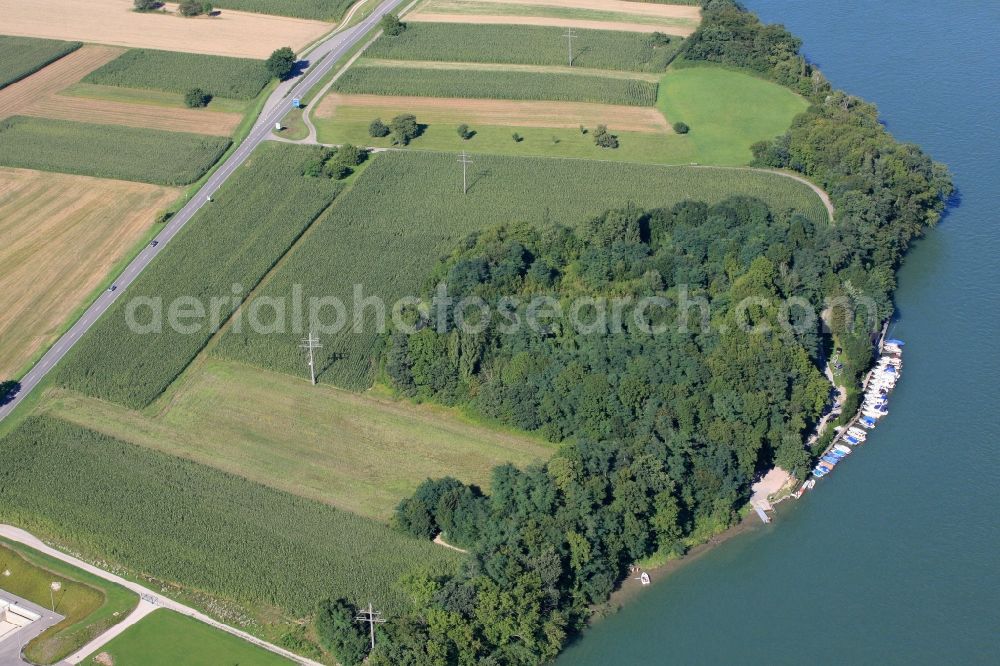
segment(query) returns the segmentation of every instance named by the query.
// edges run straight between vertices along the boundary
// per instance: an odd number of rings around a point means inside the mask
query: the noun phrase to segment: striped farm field
[[[179,190],[146,184],[0,167],[0,239],[0,264],[5,268],[0,275],[0,377],[12,377],[34,356],[54,340],[57,333],[74,311],[84,305],[86,297],[101,285],[110,270],[149,230],[157,213],[168,206],[179,194]]]
[[[342,121],[362,120],[366,124],[376,117],[390,118],[401,113],[415,113],[421,123],[444,124],[497,125],[511,127],[530,127],[576,129],[581,125],[590,127],[602,124],[612,126],[615,130],[654,133],[667,133],[671,131],[665,117],[653,107],[646,107],[569,102],[514,101],[508,100],[370,95],[332,93],[324,97],[312,114],[318,128]]]
[[[697,7],[665,4],[594,0],[477,0],[427,0],[406,16],[407,21],[430,22],[531,25],[650,32],[659,31],[684,37],[693,33],[700,21],[700,11]]]
[[[103,66],[116,63],[124,53],[120,48],[94,45],[86,45],[26,78],[0,90],[0,119],[16,115],[171,131],[220,136],[229,136],[242,120],[240,113],[222,113],[204,109],[170,108],[154,105],[66,96],[61,93]],[[177,55],[198,59],[206,56]]]
[[[82,43],[0,35],[0,89],[30,75],[80,47]]]
[[[275,49],[288,45],[297,52],[331,30],[331,25],[327,22],[226,10],[218,16],[182,19],[171,13],[155,12],[143,13],[132,11],[132,2],[125,0],[90,0],[83,2],[72,0],[0,0],[0,14],[4,19],[1,29],[5,34],[131,47],[264,59]]]
[[[333,89],[342,93],[491,99],[571,101],[652,107],[657,97],[657,83],[642,80],[557,73],[509,71],[491,71],[487,73],[469,69],[419,68],[386,66],[381,64],[367,65],[360,61],[336,81]]]
[[[196,181],[221,157],[231,143],[228,138],[186,133],[19,116],[0,121],[0,166],[25,168],[169,185],[185,185]]]
[[[413,23],[397,37],[382,36],[365,51],[366,58],[420,61],[461,61],[473,63],[518,64],[525,65],[568,65],[568,53],[564,30],[556,27],[464,24],[455,23]],[[653,39],[651,35],[611,30],[580,30],[575,34],[573,66],[609,70],[662,72],[684,42],[675,36],[666,44]]]
[[[20,81],[0,90],[0,120],[13,115],[23,114],[38,102],[79,81],[92,71],[113,60],[123,53],[123,49],[96,45],[86,45]]]

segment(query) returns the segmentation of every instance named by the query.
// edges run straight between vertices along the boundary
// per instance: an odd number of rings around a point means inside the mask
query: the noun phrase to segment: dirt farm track
[[[332,29],[332,25],[324,22],[224,10],[216,17],[183,18],[172,14],[131,12],[132,0],[0,0],[0,14],[3,18],[0,34],[47,38],[228,56],[266,58],[274,49],[284,46],[299,50]]]

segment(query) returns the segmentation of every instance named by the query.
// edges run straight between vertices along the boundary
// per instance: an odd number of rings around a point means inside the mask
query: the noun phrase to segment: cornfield
[[[217,8],[309,19],[327,21],[338,21],[356,0],[219,0],[212,3]]]
[[[487,72],[462,69],[425,69],[364,64],[360,62],[345,72],[333,88],[339,92],[390,95],[527,100],[573,101],[642,106],[655,105],[658,83],[630,79],[555,73],[491,71]]]
[[[79,42],[71,42],[0,35],[0,89],[30,75],[56,60],[68,54],[83,45]]]
[[[132,49],[86,76],[83,80],[88,83],[130,88],[150,89],[171,92],[184,93],[194,88],[200,88],[214,96],[245,100],[254,99],[271,79],[263,61],[259,60],[144,49]]]
[[[237,305],[337,195],[342,186],[334,180],[304,177],[301,172],[312,151],[308,148],[274,144],[261,146],[247,164],[220,190],[212,204],[203,208],[159,258],[133,283],[119,301],[78,344],[62,366],[58,378],[62,384],[100,398],[138,409],[159,396],[206,344],[213,333],[211,318],[212,298],[221,300],[220,323],[225,321]],[[128,303],[136,298],[162,299],[162,331],[155,334],[128,326]],[[169,325],[169,305],[180,297],[197,299],[204,309],[206,317],[186,324],[200,324],[195,332],[183,333]],[[151,308],[134,310],[136,323],[152,322]],[[233,285],[240,285],[240,294],[233,295]]]
[[[342,596],[360,603],[374,602],[387,614],[399,613],[408,602],[395,584],[401,576],[422,563],[456,567],[462,555],[397,533],[386,525],[195,463],[129,444],[52,417],[31,417],[0,441],[8,459],[0,486],[0,516],[5,522],[20,525],[93,558],[126,568],[133,577],[147,575],[250,607],[275,605],[295,618],[310,614],[318,601],[329,596]]]
[[[413,22],[397,37],[382,36],[365,52],[367,56],[386,59],[564,66],[568,64],[569,52],[564,28],[552,27]],[[573,47],[573,66],[612,70],[662,72],[684,42],[681,37],[672,37],[668,44],[655,46],[651,37],[643,33],[581,29],[574,32]]]
[[[0,122],[0,165],[168,185],[185,185],[196,181],[218,160],[230,145],[228,138],[159,130],[15,116]]]

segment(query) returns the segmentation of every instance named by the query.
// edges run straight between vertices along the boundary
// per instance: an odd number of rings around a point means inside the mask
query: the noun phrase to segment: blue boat
[[[825,476],[828,472],[823,469],[819,467],[817,467],[812,470],[812,475],[818,478]]]
[[[887,344],[895,345],[901,347],[905,345],[906,344],[902,341],[897,339],[889,339],[884,342]]]
[[[852,445],[857,445],[859,441],[859,440],[855,438],[852,436],[847,436],[843,439]]]
[[[829,455],[825,455],[820,459],[832,465],[836,465],[840,459]]]
[[[836,458],[839,460],[844,458],[847,454],[844,453],[840,451],[835,450],[831,450],[826,454]]]

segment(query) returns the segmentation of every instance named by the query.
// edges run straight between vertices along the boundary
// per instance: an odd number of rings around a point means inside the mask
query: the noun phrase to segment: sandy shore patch
[[[74,0],[0,0],[0,14],[5,18],[1,30],[3,34],[100,43],[106,44],[228,56],[265,58],[275,49],[287,45],[297,50],[313,42],[332,28],[332,23],[225,10],[215,17],[185,18],[171,14],[133,12],[131,0],[89,0],[85,2]]]
[[[590,126],[605,124],[617,131],[668,133],[672,131],[663,115],[656,108],[568,102],[513,101],[457,98],[442,98],[331,93],[324,98],[313,113],[318,118],[337,119],[337,108],[366,108],[387,116],[397,113],[415,113],[422,122],[435,123],[465,123],[519,127],[575,128],[581,125]]]

